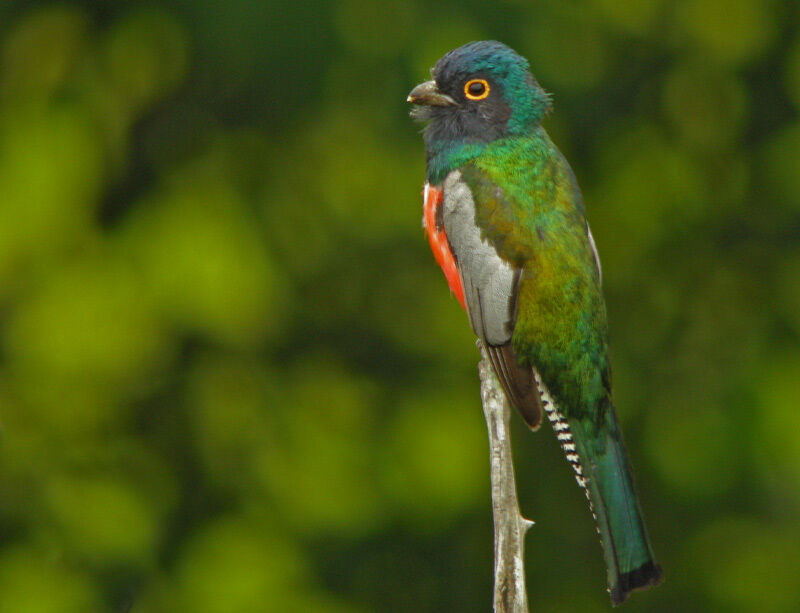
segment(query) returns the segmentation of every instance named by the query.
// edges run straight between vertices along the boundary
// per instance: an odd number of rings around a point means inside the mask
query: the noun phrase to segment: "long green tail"
[[[657,585],[663,576],[660,566],[656,563],[647,533],[613,406],[609,406],[603,423],[600,427],[586,419],[565,419],[549,401],[545,408],[567,458],[575,471],[578,482],[586,491],[602,542],[607,569],[608,589],[614,606],[623,603],[631,591]]]

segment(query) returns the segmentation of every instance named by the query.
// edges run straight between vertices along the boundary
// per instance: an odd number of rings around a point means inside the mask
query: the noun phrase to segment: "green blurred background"
[[[0,2],[0,609],[4,613],[132,612],[486,612],[491,602],[492,538],[485,429],[478,399],[477,356],[469,326],[431,257],[420,227],[424,154],[418,127],[408,119],[405,95],[443,52],[473,39],[499,38],[530,58],[534,72],[556,102],[546,126],[575,168],[604,265],[617,399],[653,540],[667,576],[663,587],[633,596],[625,611],[800,611],[800,129],[800,11],[796,2],[751,0],[476,2],[286,2],[219,0],[24,2]],[[515,444],[523,510],[537,521],[526,546],[530,599],[535,612],[608,611],[601,552],[584,499],[548,428],[531,436],[515,417]]]

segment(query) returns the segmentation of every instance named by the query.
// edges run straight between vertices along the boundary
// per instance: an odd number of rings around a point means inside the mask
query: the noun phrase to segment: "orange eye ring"
[[[488,83],[485,79],[471,79],[464,84],[464,94],[467,99],[472,100],[481,100],[486,98],[490,92],[490,87]]]

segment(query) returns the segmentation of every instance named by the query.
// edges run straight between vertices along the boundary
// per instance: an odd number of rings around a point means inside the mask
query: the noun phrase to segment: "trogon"
[[[423,223],[432,249],[452,291],[466,311],[471,327],[485,348],[495,374],[510,401],[532,429],[537,429],[546,413],[580,486],[585,490],[601,538],[607,569],[607,585],[613,605],[623,602],[631,591],[660,583],[663,575],[651,548],[613,402],[607,335],[607,315],[601,287],[601,266],[586,218],[581,193],[569,164],[540,124],[552,105],[550,99],[531,74],[527,61],[503,43],[479,40],[450,51],[437,62],[431,72],[432,79],[415,87],[408,96],[414,118],[425,122],[426,178],[423,195]]]

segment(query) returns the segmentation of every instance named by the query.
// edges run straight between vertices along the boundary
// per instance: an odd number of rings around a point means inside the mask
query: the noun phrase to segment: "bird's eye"
[[[489,95],[490,89],[488,82],[483,79],[471,79],[464,84],[464,94],[468,100],[480,100],[484,99]]]

